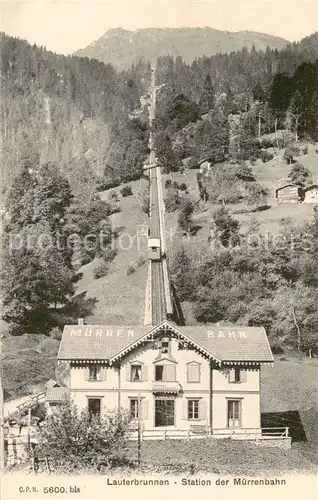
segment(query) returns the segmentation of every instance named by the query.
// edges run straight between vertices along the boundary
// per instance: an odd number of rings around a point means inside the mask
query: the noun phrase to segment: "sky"
[[[318,0],[1,0],[1,30],[10,35],[26,39],[31,43],[45,46],[49,49],[59,53],[68,54],[86,46],[103,35],[110,28],[120,27],[132,30],[149,27],[200,27],[209,26],[216,29],[230,31],[249,30],[276,35],[291,41],[299,40],[317,30],[318,22]]]

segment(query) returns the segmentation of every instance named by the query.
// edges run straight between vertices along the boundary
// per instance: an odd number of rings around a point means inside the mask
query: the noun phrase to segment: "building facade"
[[[300,188],[297,186],[291,183],[283,185],[282,185],[276,189],[275,193],[276,197],[277,203],[297,203],[301,201]]]
[[[178,328],[167,320],[156,327],[137,326],[133,327],[84,325],[66,326],[63,335],[58,356],[59,360],[70,364],[70,394],[77,406],[101,414],[107,409],[122,408],[129,411],[135,422],[139,421],[143,431],[168,430],[199,432],[204,429],[213,434],[225,435],[229,433],[260,432],[260,386],[261,364],[274,362],[264,328],[220,327],[215,325]]]
[[[303,202],[305,203],[312,204],[310,203],[317,204],[318,204],[318,184],[315,184],[308,187],[303,190]]]

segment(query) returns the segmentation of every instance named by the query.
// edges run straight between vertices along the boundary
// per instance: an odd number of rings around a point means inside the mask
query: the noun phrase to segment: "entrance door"
[[[171,399],[163,399],[161,400],[155,400],[155,426],[173,426],[175,421],[175,401]]]
[[[88,398],[88,408],[89,412],[93,415],[100,415],[101,411],[101,399],[99,398]]]
[[[228,400],[228,427],[241,427],[241,400]]]

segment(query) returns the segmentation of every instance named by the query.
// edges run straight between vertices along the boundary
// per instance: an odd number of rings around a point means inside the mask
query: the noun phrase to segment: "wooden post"
[[[31,401],[30,404],[28,408],[28,412],[27,429],[27,442],[28,450],[30,451],[31,446],[30,443],[30,437],[31,419]]]
[[[0,409],[1,413],[0,432],[0,444],[1,466],[1,478],[4,471],[5,463],[5,450],[4,429],[4,397],[2,381],[2,334],[0,337]]]
[[[277,121],[278,121],[276,117],[275,119],[275,135],[276,145],[277,149],[279,147],[278,144],[277,129]]]
[[[141,400],[140,393],[138,393],[138,430],[137,449],[137,455],[138,465],[140,465],[141,461]]]

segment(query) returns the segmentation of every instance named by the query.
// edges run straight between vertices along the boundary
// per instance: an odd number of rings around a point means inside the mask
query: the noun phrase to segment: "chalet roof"
[[[219,363],[242,362],[272,362],[273,358],[265,330],[260,327],[224,326],[211,325],[178,327],[167,321],[165,321],[155,327],[149,326],[129,326],[71,325],[65,326],[58,354],[58,360],[81,361],[91,361],[95,360],[113,362],[121,358],[139,346],[146,340],[164,330],[173,332],[186,342],[193,346],[204,355],[213,358]]]
[[[306,192],[311,190],[312,189],[316,189],[318,188],[318,184],[315,183],[311,185],[306,187],[306,188],[303,189],[303,192]]]
[[[293,183],[291,182],[287,182],[284,184],[278,185],[278,188],[277,186],[276,191],[278,191],[284,188],[289,187],[293,187],[300,188]]]
[[[69,388],[65,387],[48,387],[45,400],[48,402],[52,403],[56,403],[63,402],[63,400],[69,393]]]

